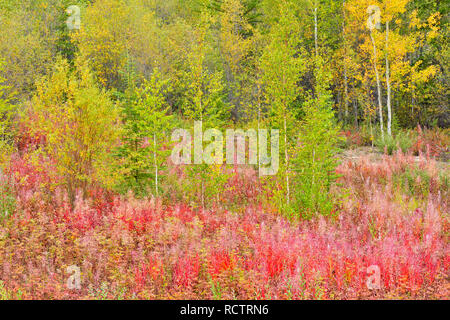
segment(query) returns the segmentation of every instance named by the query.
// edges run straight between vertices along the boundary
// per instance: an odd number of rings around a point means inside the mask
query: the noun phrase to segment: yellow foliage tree
[[[103,187],[110,187],[114,185],[116,178],[112,172],[113,164],[112,150],[117,144],[121,130],[120,126],[118,109],[109,97],[108,93],[98,88],[90,71],[85,61],[76,60],[76,69],[72,72],[67,61],[60,58],[55,64],[53,72],[48,76],[41,79],[37,84],[37,91],[33,98],[29,117],[25,119],[33,134],[46,138],[45,142],[37,151],[42,156],[55,162],[56,173],[60,179],[60,184],[67,190],[70,202],[74,203],[76,194],[80,189],[85,196],[89,186],[99,185]]]

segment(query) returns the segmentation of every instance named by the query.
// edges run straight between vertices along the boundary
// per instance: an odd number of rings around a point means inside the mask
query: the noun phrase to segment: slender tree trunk
[[[286,113],[284,116],[284,140],[285,148],[284,146],[285,152],[285,158],[286,170],[286,174],[287,202],[288,207],[290,203],[290,190],[289,171],[289,157],[288,153],[287,136],[287,128]]]
[[[202,208],[205,208],[204,193],[204,182],[202,178],[201,189],[201,198]]]
[[[261,96],[260,98],[261,91],[260,89],[259,76],[257,80],[258,81],[257,85],[257,89],[258,93],[257,92],[258,100],[258,117],[257,121],[258,137],[258,149],[259,147],[259,138],[260,140],[259,134],[260,130],[261,112]],[[257,149],[258,153],[257,152],[258,164],[258,175],[260,175],[261,171],[260,151],[261,150]]]
[[[380,127],[382,138],[384,141],[384,137],[383,116],[382,100],[381,91],[381,87],[379,74],[377,64],[377,52],[375,42],[373,35],[373,34],[372,30],[370,33],[371,41],[372,41],[374,54],[373,61],[374,73],[375,71],[377,85],[378,99],[379,112],[380,120]]]
[[[341,93],[339,92],[337,92],[336,99],[336,104],[339,106],[338,111],[338,120],[343,122],[344,121],[343,110],[343,99],[341,102]]]
[[[344,117],[345,119],[344,123],[346,123],[348,118],[349,113],[348,102],[348,83],[347,68],[345,60],[345,57],[344,59]]]
[[[314,27],[315,45],[315,52],[316,60],[318,57],[318,27],[317,10],[318,10],[317,5],[317,1],[315,1],[314,16]]]
[[[345,115],[344,122],[345,124],[348,118],[348,81],[347,66],[346,62],[347,54],[347,47],[345,29],[345,0],[343,0],[343,15],[342,30],[343,36],[344,56],[344,62],[343,60],[344,66],[344,105]]]
[[[155,176],[155,184],[156,196],[158,196],[158,168],[156,156],[156,133],[154,133],[153,136],[154,149],[153,154],[154,158]]]
[[[389,45],[388,47],[389,41],[389,21],[386,21],[386,41],[385,45],[386,51],[385,56],[386,54],[386,73],[387,95],[387,110],[388,114],[387,125],[387,131],[389,136],[391,136],[392,135],[391,130],[392,117],[391,104],[391,92],[390,75],[389,56],[388,51]]]
[[[205,185],[204,172],[202,172],[201,177],[201,200],[202,208],[205,208]],[[202,124],[202,130],[203,130],[203,123],[202,123],[203,119],[203,111],[202,102],[200,99],[200,108],[201,112],[200,116],[200,120]],[[203,139],[202,141],[202,146],[201,144],[202,152],[203,152]],[[201,132],[202,137],[203,136],[203,132]],[[203,158],[203,153],[202,155]]]
[[[414,85],[415,85],[411,77],[410,81],[411,91],[411,112],[410,117],[413,122],[413,116],[415,100],[415,89]],[[413,57],[414,53],[410,53],[408,56],[409,61],[410,65],[413,65]]]
[[[358,108],[357,103],[355,100],[353,103],[354,109],[355,123],[355,127],[358,127],[359,123],[358,125]]]

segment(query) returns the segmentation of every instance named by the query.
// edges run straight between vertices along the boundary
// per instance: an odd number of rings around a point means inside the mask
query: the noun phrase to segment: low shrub
[[[415,139],[412,133],[404,131],[400,131],[397,135],[385,135],[384,138],[380,136],[375,140],[375,144],[381,152],[385,152],[391,156],[395,151],[400,150],[404,153],[407,153],[414,144]]]
[[[428,129],[422,129],[419,125],[416,130],[417,134],[417,138],[411,148],[412,152],[416,155],[420,153],[429,153],[431,156],[440,157],[446,160],[449,158],[450,133],[450,129],[442,129],[438,128]]]
[[[0,222],[9,216],[15,211],[16,203],[16,198],[15,191],[13,185],[12,179],[11,179],[0,170]]]

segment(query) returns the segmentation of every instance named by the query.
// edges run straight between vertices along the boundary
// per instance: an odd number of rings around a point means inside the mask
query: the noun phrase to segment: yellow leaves
[[[427,22],[428,26],[430,29],[429,33],[427,35],[427,40],[430,41],[438,37],[439,36],[440,26],[440,22],[441,16],[439,12],[437,12],[428,17]]]
[[[90,59],[92,67],[102,83],[106,86],[114,85],[118,79],[118,71],[122,69],[125,61],[124,57],[125,49],[130,47],[129,41],[130,37],[131,16],[130,7],[126,6],[122,1],[114,0],[99,0],[93,5],[88,7],[83,17],[83,27],[79,32],[71,34],[73,40],[78,46],[81,55]]]
[[[412,69],[411,76],[411,81],[415,84],[424,83],[428,81],[434,77],[437,73],[439,69],[438,70],[438,66],[432,65],[422,70],[418,71],[420,64],[421,66],[421,61],[420,61],[414,65]]]
[[[438,28],[440,21],[441,16],[439,12],[437,12],[428,17],[427,21],[430,28]]]
[[[406,5],[411,1],[409,0],[384,0],[383,3],[383,20],[386,21],[392,21],[392,19],[396,16],[405,12],[406,10]]]
[[[82,186],[84,182],[97,181],[109,185],[109,168],[112,164],[110,151],[117,141],[120,133],[118,125],[118,111],[107,95],[97,87],[86,63],[78,58],[75,63],[76,71],[71,72],[67,62],[61,59],[57,61],[53,73],[39,83],[37,92],[33,99],[30,113],[34,116],[29,123],[35,133],[44,136],[46,143],[36,155],[44,156],[55,161],[57,174],[73,189]],[[98,167],[97,162],[102,164]]]
[[[219,36],[222,52],[226,59],[229,66],[235,74],[238,72],[239,65],[242,59],[243,59],[250,49],[252,38],[243,39],[242,33],[248,32],[252,29],[251,25],[247,23],[243,16],[243,8],[241,2],[238,0],[225,0],[223,8],[224,12],[220,18],[221,30]]]
[[[7,144],[2,140],[0,140],[0,171],[5,168],[6,165],[9,164],[11,155],[13,150],[11,145]]]
[[[441,13],[437,12],[429,16],[426,20],[427,21],[421,21],[421,20],[418,16],[417,10],[415,10],[411,13],[410,20],[410,25],[409,23],[410,28],[415,29],[421,29],[428,28],[430,29],[426,36],[427,41],[431,41],[439,36],[440,32],[440,27]],[[421,43],[420,39],[418,43]]]
[[[420,18],[418,16],[417,10],[413,10],[410,17],[409,27],[412,29],[418,29],[422,27],[422,23]]]
[[[349,0],[351,1],[346,1],[345,8],[348,13],[348,17],[351,18],[349,22],[354,21],[352,22],[357,22],[360,28],[366,28],[366,23],[368,18],[367,9],[370,5],[376,5],[373,0]]]
[[[400,34],[395,30],[391,30],[389,34],[389,55],[390,59],[397,60],[402,60],[406,57],[407,53],[415,51],[414,44],[415,40],[413,36]]]

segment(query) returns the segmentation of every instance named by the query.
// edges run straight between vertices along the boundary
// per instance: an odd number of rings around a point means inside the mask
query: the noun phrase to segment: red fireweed
[[[95,191],[84,201],[80,196],[72,209],[62,192],[51,205],[37,200],[42,191],[38,181],[48,179],[34,171],[31,165],[22,165],[19,159],[10,169],[18,184],[16,212],[0,226],[0,278],[9,296],[25,298],[94,299],[106,289],[109,298],[189,298],[211,299],[218,296],[231,299],[327,299],[388,298],[448,298],[448,279],[450,263],[448,240],[448,195],[439,182],[435,163],[398,154],[374,164],[363,158],[359,163],[346,162],[339,167],[340,179],[348,195],[335,218],[316,217],[309,221],[290,221],[260,204],[247,204],[236,212],[217,207],[213,209],[196,209],[184,204],[167,205],[158,199],[137,199]],[[427,195],[405,194],[399,176],[417,166],[430,176]],[[79,266],[82,274],[82,289],[74,291],[67,287],[66,267],[72,265]],[[370,265],[380,269],[380,289],[370,290],[367,284]]]

